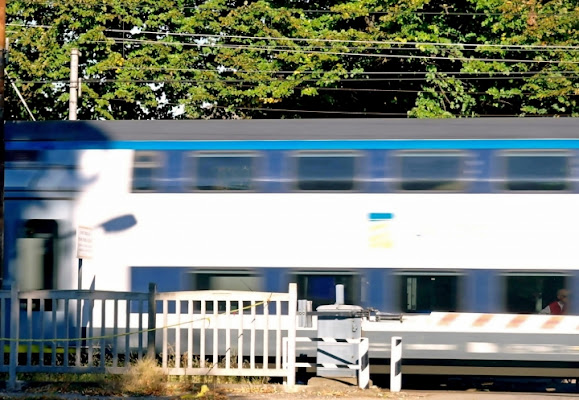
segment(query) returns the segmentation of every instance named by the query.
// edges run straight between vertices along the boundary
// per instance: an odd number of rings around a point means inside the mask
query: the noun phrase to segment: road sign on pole
[[[92,258],[92,228],[88,227],[79,226],[77,229],[77,258],[82,259],[88,259]]]
[[[90,259],[92,256],[93,243],[92,236],[92,228],[88,227],[78,226],[77,231],[77,248],[78,268],[78,290],[82,290],[82,263],[83,259]]]

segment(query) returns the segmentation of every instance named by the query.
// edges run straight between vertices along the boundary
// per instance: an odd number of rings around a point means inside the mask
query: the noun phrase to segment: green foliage
[[[428,86],[417,97],[415,107],[409,111],[409,116],[419,118],[453,118],[457,116],[475,116],[474,109],[476,101],[472,94],[473,90],[472,85],[467,86],[467,84],[458,79],[449,76],[443,73],[439,74],[432,72],[427,74],[427,83],[434,85]]]
[[[467,117],[482,115],[579,115],[577,100],[579,92],[579,7],[575,0],[476,0],[443,2],[435,0],[358,0],[303,2],[292,0],[208,0],[201,2],[186,0],[62,0],[58,2],[39,0],[11,0],[7,5],[8,34],[11,44],[7,71],[37,119],[63,119],[67,118],[70,52],[75,46],[81,50],[80,74],[83,80],[78,119],[252,118],[284,118],[322,116],[354,116]],[[7,119],[29,119],[28,115],[12,88],[7,88]]]

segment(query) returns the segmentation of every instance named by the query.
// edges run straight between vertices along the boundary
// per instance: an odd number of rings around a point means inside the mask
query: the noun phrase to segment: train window
[[[328,305],[336,303],[336,285],[340,284],[344,285],[344,300],[346,304],[353,305],[360,305],[361,298],[360,293],[361,280],[359,275],[348,271],[341,272],[331,271],[333,272],[323,271],[298,271],[293,274],[292,282],[297,283],[298,293],[298,298],[301,299],[311,300],[313,309],[321,305]]]
[[[402,312],[415,313],[438,311],[457,311],[458,307],[458,293],[459,275],[452,272],[445,273],[417,272],[399,273],[400,303]]]
[[[296,166],[296,184],[295,189],[303,191],[351,191],[357,189],[356,174],[359,155],[351,152],[301,152],[294,155]]]
[[[254,271],[244,270],[202,270],[190,273],[190,286],[195,290],[223,290],[246,291],[262,291],[263,278]]]
[[[256,189],[255,184],[256,167],[257,155],[250,153],[233,153],[198,153],[194,155],[195,169],[195,176],[194,187],[196,190],[213,191],[250,191]]]
[[[515,191],[560,191],[570,189],[569,169],[569,164],[570,158],[568,153],[555,151],[512,151],[501,154],[505,177],[504,186],[504,190]]]
[[[154,191],[157,187],[157,182],[159,170],[161,166],[160,154],[149,151],[136,151],[134,155],[132,188],[133,192],[147,192]]]
[[[6,156],[6,161],[5,186],[8,191],[27,191],[31,192],[46,191],[55,191],[66,192],[78,190],[80,181],[76,173],[76,165],[75,160],[70,158],[70,152],[65,151],[53,150],[41,152],[34,150],[21,150],[16,151],[7,151]]]
[[[37,162],[41,159],[40,155],[40,151],[36,150],[7,150],[5,154],[5,161],[8,165],[8,163],[33,163]]]
[[[463,190],[465,185],[465,180],[461,179],[463,175],[464,164],[466,157],[464,153],[456,151],[405,151],[397,154],[397,163],[399,178],[398,189],[406,191],[456,191]]]
[[[220,290],[243,291],[263,291],[263,277],[254,271],[248,270],[202,270],[189,273],[189,286],[195,290]],[[224,312],[226,308],[225,302],[220,301],[218,305],[219,312]],[[213,304],[207,301],[206,306],[206,312],[213,312]],[[247,308],[251,306],[250,302],[243,302],[243,307]],[[201,304],[195,304],[196,309],[199,310]],[[239,306],[232,304],[233,310]]]
[[[537,272],[535,273],[514,273],[505,275],[505,281],[506,294],[505,299],[506,305],[505,310],[510,313],[521,313],[526,314],[539,312],[551,302],[557,299],[557,290],[568,287],[567,276],[561,274],[545,273]]]

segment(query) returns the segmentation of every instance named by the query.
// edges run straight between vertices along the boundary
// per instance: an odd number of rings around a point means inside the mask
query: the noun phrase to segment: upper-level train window
[[[356,174],[359,155],[352,152],[327,152],[317,151],[315,152],[301,152],[294,155],[296,166],[296,182],[295,189],[303,191],[351,191],[357,189]]]
[[[407,151],[397,154],[400,181],[398,187],[400,190],[411,191],[458,191],[464,188],[466,182],[462,179],[463,173],[463,169],[466,154],[456,151]]]
[[[161,163],[160,154],[155,152],[147,151],[136,151],[134,155],[133,173],[132,190],[135,192],[143,192],[156,190],[157,185],[157,179]]]
[[[506,291],[505,296],[506,307],[506,312],[531,314],[538,313],[551,302],[556,300],[558,290],[567,288],[568,281],[567,276],[561,274],[536,271],[538,272],[516,272],[505,274],[505,287]]]
[[[399,274],[400,302],[402,312],[415,313],[437,311],[457,311],[458,307],[458,285],[460,276],[456,273],[450,272],[429,272],[414,271],[410,272],[404,272]]]
[[[83,183],[77,172],[77,160],[75,152],[64,150],[46,150],[42,151],[34,150],[10,150],[6,152],[5,163],[6,161],[5,187],[7,191],[15,191],[19,192],[23,191],[31,193],[38,192],[71,192],[80,190]]]
[[[194,166],[195,172],[194,189],[208,191],[248,191],[256,189],[256,185],[257,155],[252,153],[240,153],[232,152],[230,153],[198,153],[194,155]]]
[[[40,151],[36,150],[7,150],[5,153],[5,161],[8,165],[8,163],[33,163],[38,162],[41,158]]]
[[[505,176],[504,189],[512,191],[558,191],[570,189],[571,183],[569,179],[569,162],[570,158],[568,153],[561,151],[509,151],[501,154]]]

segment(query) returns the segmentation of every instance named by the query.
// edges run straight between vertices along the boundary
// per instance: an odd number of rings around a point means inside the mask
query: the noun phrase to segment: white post
[[[361,389],[368,389],[369,387],[370,376],[369,355],[369,340],[366,338],[361,338],[360,342],[358,346],[358,361],[359,365],[358,376],[358,384]]]
[[[341,305],[345,304],[344,289],[344,285],[342,284],[337,284],[335,288],[336,292],[336,305]]]
[[[297,285],[294,283],[289,283],[288,315],[290,326],[288,326],[288,342],[287,351],[288,355],[287,360],[287,379],[286,383],[288,388],[292,388],[295,386],[296,362],[296,336],[297,314]]]
[[[400,392],[401,388],[401,381],[402,375],[401,371],[402,359],[402,337],[391,337],[391,351],[390,374],[390,392]]]
[[[70,72],[70,80],[69,103],[69,120],[76,120],[77,118],[78,97],[79,89],[78,69],[79,61],[79,50],[75,48],[71,49]]]

